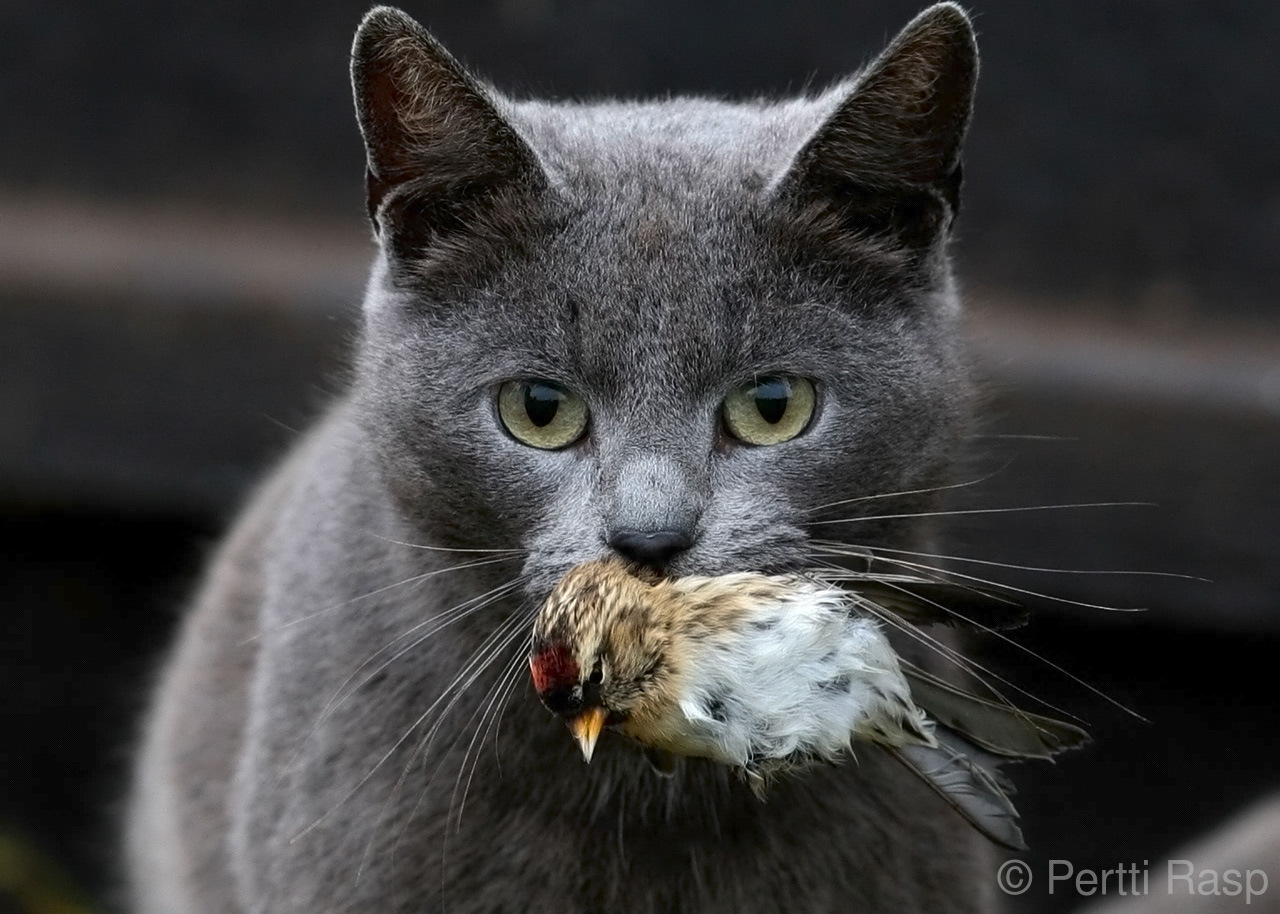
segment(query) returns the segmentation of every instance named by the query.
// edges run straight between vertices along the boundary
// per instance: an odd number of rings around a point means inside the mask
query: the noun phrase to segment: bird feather
[[[934,721],[964,737],[966,741],[994,755],[1009,759],[1050,759],[1056,754],[1085,745],[1091,740],[1088,733],[1074,724],[1022,710],[1010,704],[997,702],[969,693],[910,663],[900,660],[903,672],[909,683],[913,699]]]
[[[987,838],[1010,850],[1023,851],[1026,847],[1018,822],[1019,816],[1010,799],[1011,785],[996,769],[1001,760],[970,744],[957,734],[941,730],[936,733],[937,746],[912,744],[886,749],[892,755]]]

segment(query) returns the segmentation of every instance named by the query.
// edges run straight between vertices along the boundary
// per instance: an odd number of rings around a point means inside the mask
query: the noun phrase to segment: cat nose
[[[623,556],[641,564],[659,569],[666,565],[674,556],[690,547],[693,542],[692,536],[680,530],[664,530],[653,532],[647,532],[631,529],[623,529],[615,532],[609,537],[608,543],[610,547]]]

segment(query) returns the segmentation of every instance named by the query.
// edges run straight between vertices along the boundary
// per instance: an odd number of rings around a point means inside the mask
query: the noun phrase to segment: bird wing
[[[909,684],[913,701],[935,722],[936,746],[907,745],[887,750],[990,840],[1014,851],[1025,849],[1016,811],[1009,797],[1015,792],[1012,784],[998,769],[1003,762],[1032,758],[1049,759],[1055,754],[1089,743],[1088,733],[1073,724],[973,695],[902,659],[899,663]]]
[[[1050,759],[1061,752],[1085,745],[1091,740],[1088,733],[1074,724],[1022,710],[1012,705],[996,702],[968,693],[912,664],[899,660],[910,687],[913,700],[937,723],[962,736],[968,742],[994,755],[1007,759]]]
[[[1000,760],[969,744],[956,734],[940,730],[937,734],[937,746],[913,745],[886,747],[887,751],[906,767],[980,832],[995,843],[1014,851],[1026,850],[1026,845],[1018,821],[1019,816],[1009,797],[1013,790],[1012,785],[996,768]]]

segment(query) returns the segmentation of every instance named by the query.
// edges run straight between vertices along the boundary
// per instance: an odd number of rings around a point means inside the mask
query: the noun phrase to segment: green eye
[[[763,446],[781,443],[797,436],[806,428],[814,412],[817,397],[812,382],[799,377],[768,376],[758,378],[739,387],[726,397],[722,409],[725,424],[730,432],[744,443]]]
[[[557,449],[565,447],[578,440],[586,429],[588,412],[585,402],[577,395],[553,383],[539,380],[520,380],[503,383],[498,395],[499,416],[507,430],[519,441],[530,446],[543,449]]]

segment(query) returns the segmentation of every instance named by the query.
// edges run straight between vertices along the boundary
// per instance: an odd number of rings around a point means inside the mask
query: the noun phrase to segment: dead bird
[[[1051,756],[1089,739],[1079,727],[976,696],[899,659],[875,618],[859,609],[859,591],[835,587],[820,575],[736,573],[715,577],[658,578],[614,558],[586,563],[571,570],[554,589],[536,619],[529,667],[542,703],[567,722],[588,763],[603,729],[613,730],[645,746],[663,767],[663,754],[707,758],[739,769],[761,797],[770,779],[812,762],[836,762],[862,741],[890,752],[990,839],[1011,849],[1024,847],[1010,795],[1013,788],[996,767],[1004,761]],[[918,622],[936,616],[937,592],[924,596],[899,582],[892,590],[894,612]]]

